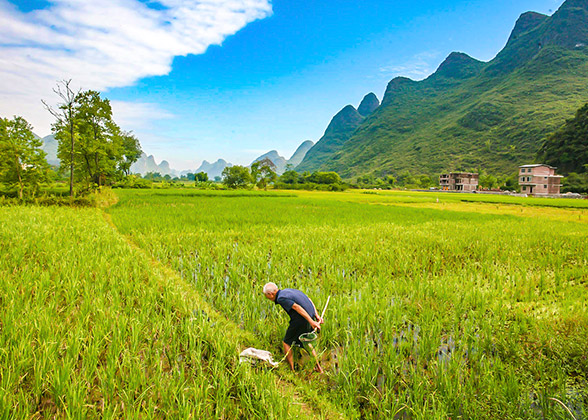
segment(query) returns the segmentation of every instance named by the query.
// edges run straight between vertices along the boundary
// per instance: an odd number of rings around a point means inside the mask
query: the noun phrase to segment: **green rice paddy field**
[[[588,419],[588,201],[521,198],[461,194],[371,191],[334,193],[308,192],[203,191],[179,190],[117,191],[118,203],[103,209],[3,206],[0,215],[0,418],[222,418],[573,419]],[[331,296],[318,348],[325,375],[313,373],[312,362],[302,351],[296,355],[298,372],[291,374],[284,363],[276,369],[239,363],[238,352],[249,346],[272,351],[279,361],[288,315],[261,295],[261,287],[268,281],[305,291],[320,309]]]

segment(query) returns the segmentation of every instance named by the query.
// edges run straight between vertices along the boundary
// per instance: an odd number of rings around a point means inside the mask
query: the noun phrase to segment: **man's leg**
[[[293,355],[291,350],[291,346],[289,345],[285,342],[283,342],[283,345],[284,351],[286,354],[286,359],[292,371],[294,371],[293,359]]]

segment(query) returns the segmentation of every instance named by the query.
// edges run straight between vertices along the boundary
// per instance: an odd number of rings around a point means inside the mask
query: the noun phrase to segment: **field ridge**
[[[252,333],[241,328],[202,298],[194,287],[186,283],[175,270],[162,262],[149,256],[146,251],[133,241],[131,235],[125,235],[119,231],[110,214],[104,211],[102,213],[105,220],[128,244],[132,248],[146,259],[150,264],[158,278],[168,278],[167,286],[174,285],[182,299],[193,302],[195,306],[216,322],[219,329],[229,332],[228,336],[235,339],[240,348],[255,347],[256,338]],[[292,399],[291,405],[296,405],[300,407],[301,411],[308,419],[341,419],[346,418],[340,413],[327,401],[317,395],[313,395],[301,382],[289,377],[291,375],[282,375],[276,371],[277,388],[287,397]]]

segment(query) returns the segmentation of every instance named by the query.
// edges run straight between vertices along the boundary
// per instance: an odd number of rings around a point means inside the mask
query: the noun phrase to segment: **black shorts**
[[[313,330],[309,323],[305,321],[304,323],[291,323],[288,328],[284,337],[283,342],[290,346],[295,345],[302,347],[303,343],[299,339],[300,335],[306,333],[313,331]]]

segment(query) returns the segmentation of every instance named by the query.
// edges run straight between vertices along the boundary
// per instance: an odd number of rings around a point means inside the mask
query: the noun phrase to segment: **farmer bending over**
[[[318,314],[315,306],[311,300],[301,291],[294,289],[287,289],[279,290],[276,284],[270,282],[264,286],[263,291],[265,297],[277,304],[281,305],[290,317],[290,322],[283,341],[283,346],[286,357],[291,369],[294,370],[293,355],[290,350],[294,344],[302,347],[302,343],[299,338],[301,334],[308,333],[316,329],[320,330],[320,326],[324,321]],[[319,363],[315,350],[311,346],[313,357],[314,355],[317,365],[317,372],[324,373]]]

